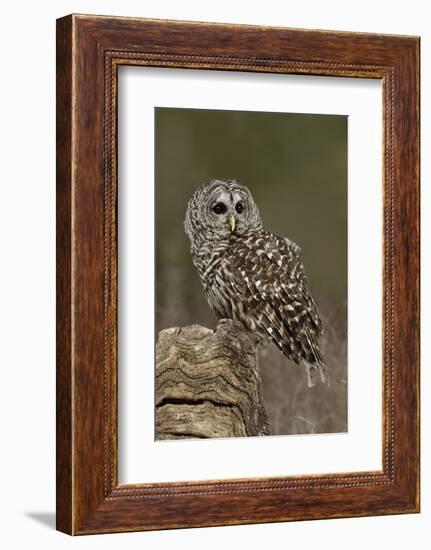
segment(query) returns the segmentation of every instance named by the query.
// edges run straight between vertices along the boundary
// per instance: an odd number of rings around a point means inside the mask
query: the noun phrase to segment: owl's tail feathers
[[[329,379],[326,366],[323,362],[321,363],[310,363],[306,362],[305,364],[307,372],[308,383],[308,387],[310,388],[315,386],[319,377],[322,383],[327,383],[329,387]]]
[[[314,360],[311,362],[305,361],[307,371],[308,383],[308,387],[313,387],[316,385],[317,379],[320,376],[321,383],[327,383],[329,387],[329,378],[326,365],[323,358],[322,354],[318,345],[314,340],[308,333],[307,335],[307,339],[312,356]]]

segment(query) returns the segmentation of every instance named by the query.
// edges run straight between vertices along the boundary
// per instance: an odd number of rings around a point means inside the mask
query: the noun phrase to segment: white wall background
[[[55,293],[55,19],[71,12],[273,25],[296,27],[422,35],[422,152],[431,151],[431,123],[429,98],[431,94],[431,32],[426,1],[411,0],[407,3],[396,0],[349,2],[342,0],[303,0],[299,2],[260,2],[221,0],[206,3],[198,0],[149,0],[143,3],[136,0],[60,0],[33,3],[16,0],[3,4],[1,32],[2,69],[0,93],[1,168],[0,231],[0,331],[2,380],[0,385],[1,467],[0,508],[2,548],[28,547],[58,549],[72,546],[82,548],[212,548],[241,546],[250,548],[295,545],[305,549],[330,547],[335,550],[347,547],[351,549],[384,545],[394,550],[409,547],[428,548],[427,536],[431,520],[430,433],[431,392],[430,383],[431,340],[423,337],[422,356],[422,463],[422,515],[306,522],[71,538],[54,531],[55,405]],[[422,279],[422,325],[425,336],[431,329],[431,208],[430,167],[427,154],[422,154],[422,240],[423,244]]]

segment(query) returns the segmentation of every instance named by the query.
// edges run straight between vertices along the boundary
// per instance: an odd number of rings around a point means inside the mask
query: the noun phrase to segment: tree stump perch
[[[223,320],[218,323],[215,331],[196,325],[180,328],[165,329],[160,332],[156,350],[156,439],[205,438],[270,435],[268,420],[263,401],[262,383],[258,366],[255,337],[239,323],[229,320]]]

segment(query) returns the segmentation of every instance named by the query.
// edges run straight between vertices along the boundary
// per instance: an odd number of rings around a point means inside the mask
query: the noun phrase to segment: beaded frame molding
[[[405,513],[419,512],[419,37],[302,30],[281,28],[76,15],[71,15],[57,20],[57,529],[69,534],[81,534]],[[250,479],[128,485],[118,484],[117,382],[117,66],[128,65],[314,75],[381,79],[383,92],[383,244],[383,430],[381,471]]]

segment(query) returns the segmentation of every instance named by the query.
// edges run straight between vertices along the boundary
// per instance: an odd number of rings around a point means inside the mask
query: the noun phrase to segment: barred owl
[[[308,290],[306,278],[300,256],[300,248],[287,238],[279,237],[263,229],[259,211],[248,188],[237,180],[214,179],[197,189],[188,203],[184,225],[186,233],[190,240],[192,257],[201,279],[209,305],[218,319],[226,318],[238,321],[255,334],[260,343],[274,342],[285,356],[296,363],[301,363],[306,367],[309,387],[314,385],[318,374],[322,381],[326,381],[326,368],[319,346],[319,337],[324,330],[314,301]]]

